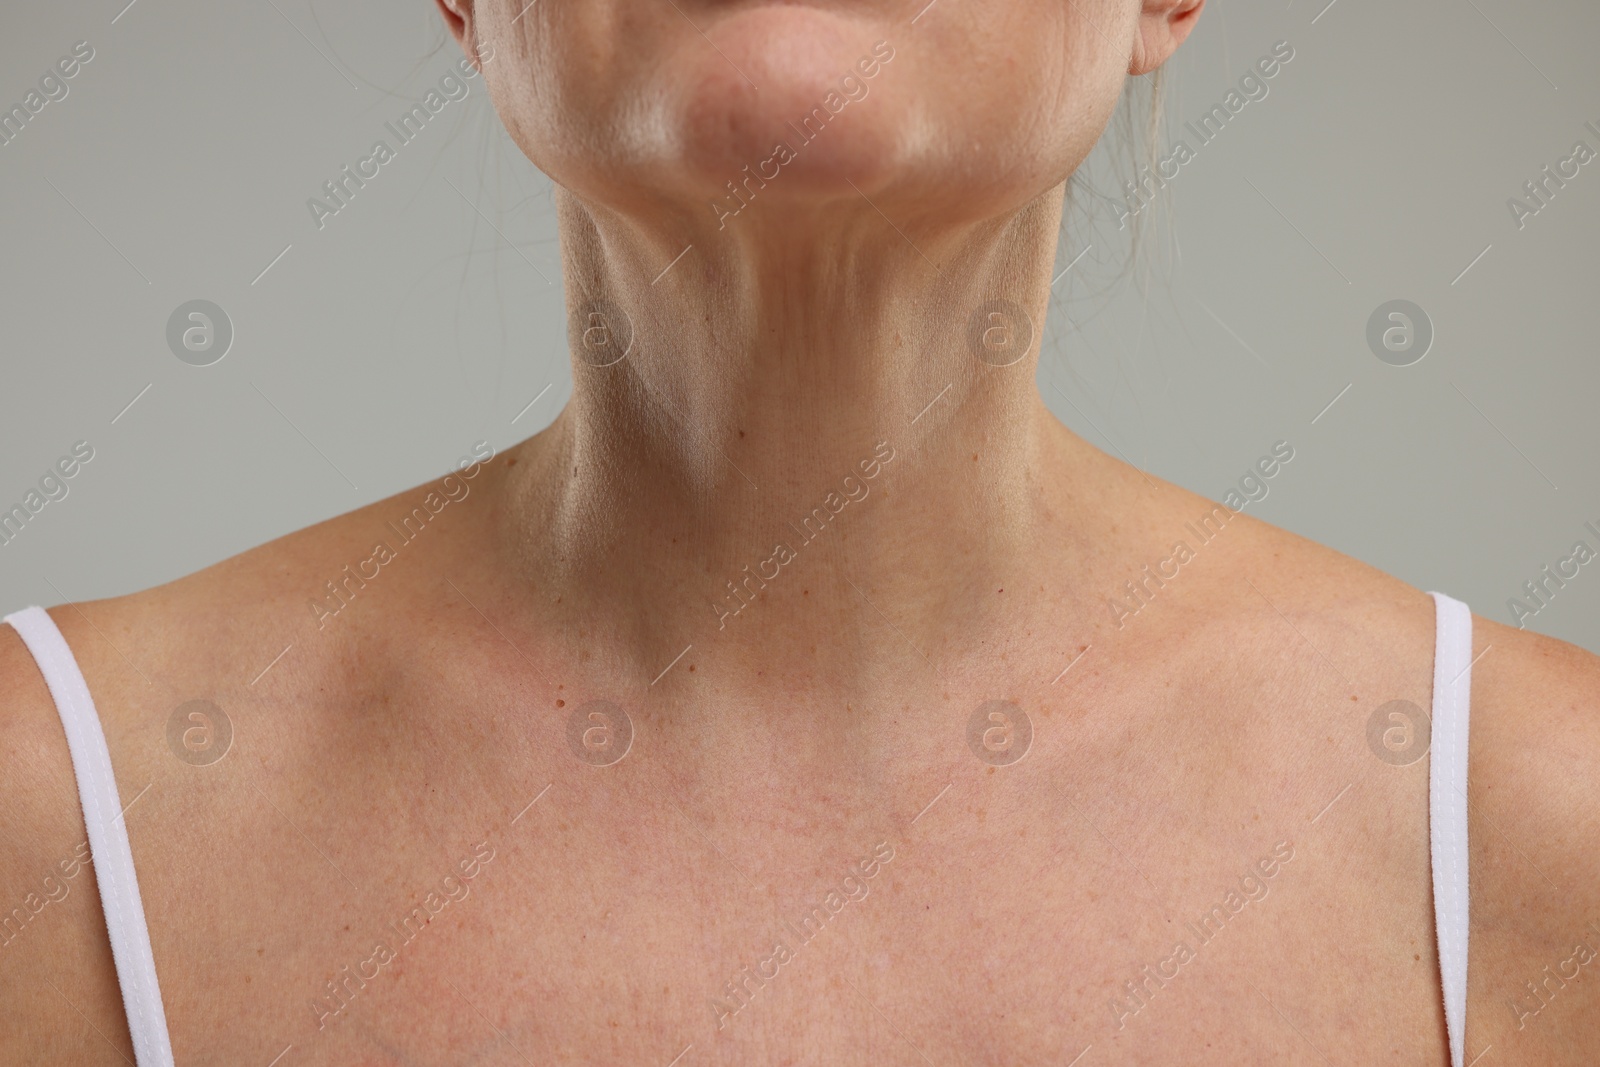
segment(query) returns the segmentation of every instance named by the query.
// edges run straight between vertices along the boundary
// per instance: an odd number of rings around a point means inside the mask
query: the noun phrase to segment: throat
[[[1065,433],[1039,405],[994,421],[994,428],[974,435],[958,430],[959,412],[932,412],[881,432],[839,433],[824,446],[741,447],[736,433],[707,465],[642,440],[594,435],[577,413],[565,414],[549,431],[515,450],[523,457],[503,483],[506,544],[514,545],[518,588],[565,632],[610,633],[642,663],[663,663],[687,646],[724,649],[770,670],[791,655],[805,671],[831,670],[839,677],[860,675],[879,657],[902,661],[908,648],[964,647],[964,632],[998,626],[999,596],[1009,584],[1014,602],[1039,578],[1039,563],[1060,540],[1058,506],[1044,489],[1064,461]]]
[[[534,604],[565,627],[615,633],[641,662],[657,662],[698,641],[739,648],[753,660],[792,647],[850,674],[892,643],[960,644],[962,628],[987,625],[987,600],[1040,555],[1061,512],[1045,491],[1081,452],[1040,402],[1035,377],[1060,216],[1060,189],[1004,217],[896,227],[863,202],[797,219],[768,213],[714,239],[620,216],[562,193],[559,204],[574,364],[574,397],[552,428],[519,448],[526,459],[505,480],[508,563]]]

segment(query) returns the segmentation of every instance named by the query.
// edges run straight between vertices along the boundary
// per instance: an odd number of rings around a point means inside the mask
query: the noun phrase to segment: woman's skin
[[[1202,546],[1189,529],[1217,505],[1096,451],[1052,418],[1036,392],[1036,351],[1004,368],[974,358],[967,323],[985,300],[1009,299],[1042,328],[1066,180],[1101,134],[1125,80],[1161,65],[1194,26],[1201,0],[845,3],[439,0],[446,26],[482,69],[506,129],[555,184],[575,351],[632,346],[610,367],[575,358],[574,399],[549,429],[487,461],[139,595],[54,609],[106,723],[178,1064],[1412,1064],[1448,1064],[1430,894],[1426,758],[1395,767],[1368,748],[1367,722],[1387,701],[1431,702],[1435,606],[1423,592],[1241,513]],[[1570,645],[1475,618],[1470,762],[1472,923],[1466,1051],[1484,1064],[1592,1064],[1600,1041],[1600,948],[1599,660]],[[51,898],[0,947],[0,1062],[114,1064],[133,1060],[91,868],[60,875],[86,833],[59,719],[37,669],[13,633],[0,631],[1,906]],[[847,104],[733,215],[726,185],[754,167],[881,42],[878,65]],[[168,745],[173,710],[194,699],[220,706],[234,734],[220,762],[191,766]],[[968,745],[973,710],[998,699],[1024,709],[1032,741],[1016,763]],[[1108,607],[1180,540],[1198,548],[1136,614]],[[627,752],[583,746],[584,704],[618,706],[634,731]],[[432,492],[447,500],[407,544],[392,529]],[[829,916],[813,937],[795,936],[812,903]],[[419,904],[433,917],[408,939],[396,930]],[[1222,903],[1208,940],[1189,928]]]

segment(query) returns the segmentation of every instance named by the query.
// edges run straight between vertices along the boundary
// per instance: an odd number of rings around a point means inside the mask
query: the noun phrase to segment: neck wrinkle
[[[1034,376],[1061,210],[1059,190],[1008,216],[915,235],[916,251],[868,205],[804,236],[741,217],[739,233],[698,232],[688,240],[561,195],[560,218],[575,381],[572,401],[553,426],[534,440],[510,510],[521,530],[547,530],[546,538],[520,538],[537,585],[627,625],[640,648],[678,650],[692,640],[770,643],[776,633],[835,643],[882,627],[882,616],[915,611],[928,638],[961,612],[960,594],[935,589],[928,578],[1001,569],[1035,542],[1043,454],[1061,431],[1038,397]],[[972,309],[997,296],[1024,308],[1032,322],[1032,350],[1010,367],[978,360],[967,342]],[[605,318],[626,317],[632,344],[619,363],[594,367],[581,356],[582,333],[597,307]],[[669,270],[665,266],[688,243],[694,246]],[[779,545],[796,559],[775,565]]]

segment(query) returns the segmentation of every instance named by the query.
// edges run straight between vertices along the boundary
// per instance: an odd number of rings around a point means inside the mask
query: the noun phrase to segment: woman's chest
[[[296,1063],[426,1064],[441,1063],[936,1063],[1170,1063],[1443,1061],[1425,882],[1401,891],[1385,868],[1349,851],[1347,836],[1258,820],[1205,838],[1171,832],[1186,821],[1150,812],[1142,832],[1136,819],[1031,792],[1009,795],[987,773],[927,788],[907,805],[846,806],[812,819],[760,804],[715,816],[692,796],[661,793],[651,805],[629,791],[540,789],[492,816],[408,826],[408,821],[292,825],[287,806],[230,877],[150,905],[159,954],[182,963],[162,968],[178,1059]]]
[[[799,697],[757,716],[744,706],[625,706],[576,699],[538,716],[510,704],[452,700],[450,716],[369,700],[358,714],[317,714],[294,705],[259,709],[247,748],[212,766],[165,776],[129,820],[179,1062],[344,1063],[1026,1063],[1316,1062],[1433,1061],[1443,1046],[1428,889],[1425,768],[1376,767],[1360,739],[1308,763],[1307,746],[1328,744],[1312,721],[1275,730],[1271,701],[1182,701],[1165,692],[1113,699],[1093,693],[993,707],[992,694],[955,688],[848,716],[823,716]]]

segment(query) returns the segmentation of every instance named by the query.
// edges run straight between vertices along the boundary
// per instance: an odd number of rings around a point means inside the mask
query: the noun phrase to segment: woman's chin
[[[913,122],[909,97],[897,83],[896,50],[857,21],[807,7],[760,5],[742,9],[708,26],[705,40],[679,54],[682,66],[662,73],[665,82],[653,119],[672,167],[699,196],[734,209],[743,201],[793,202],[823,198],[875,186],[893,173],[905,131]]]

